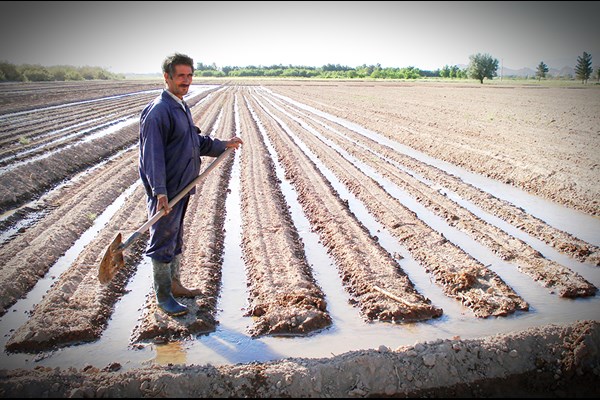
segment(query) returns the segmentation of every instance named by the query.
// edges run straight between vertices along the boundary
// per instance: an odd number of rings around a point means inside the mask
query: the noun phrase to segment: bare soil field
[[[0,84],[0,329],[3,351],[0,361],[0,393],[1,397],[486,397],[504,396],[597,397],[600,372],[600,184],[600,86],[551,87],[520,85],[488,85],[433,82],[376,82],[288,80],[198,81],[186,100],[202,133],[225,139],[238,134],[245,144],[199,184],[186,216],[182,282],[201,291],[194,299],[179,299],[191,309],[185,317],[170,318],[157,308],[144,254],[146,235],[125,251],[126,265],[107,286],[97,280],[97,270],[106,247],[119,232],[126,238],[147,220],[146,201],[137,172],[139,112],[162,88],[161,81]],[[373,336],[378,345],[361,345],[363,337]],[[160,362],[158,354],[183,348]],[[240,285],[232,290],[230,275]]]

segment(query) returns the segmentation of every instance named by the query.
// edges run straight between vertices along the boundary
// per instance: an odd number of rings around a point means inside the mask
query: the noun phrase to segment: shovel
[[[164,215],[165,211],[162,209],[155,214],[143,225],[137,230],[122,244],[122,233],[118,233],[112,243],[108,246],[100,264],[98,272],[98,278],[101,284],[108,284],[116,274],[124,265],[123,250],[129,246],[143,233],[147,230],[159,219]],[[221,162],[234,148],[228,148],[217,158],[199,175],[168,203],[170,209],[179,201],[197,184]]]

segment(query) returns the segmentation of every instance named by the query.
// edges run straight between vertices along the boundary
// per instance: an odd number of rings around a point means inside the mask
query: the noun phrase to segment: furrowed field
[[[107,286],[97,281],[98,266],[108,244],[119,232],[126,238],[147,220],[146,201],[137,170],[140,110],[163,90],[161,81],[72,82],[1,84],[0,89],[0,324],[3,352],[0,364],[1,396],[139,396],[258,397],[475,396],[528,394],[593,395],[600,370],[600,247],[600,86],[575,84],[559,87],[509,83],[487,84],[439,81],[197,80],[185,99],[202,134],[224,139],[238,134],[245,144],[200,182],[188,208],[182,278],[184,285],[201,289],[203,295],[181,301],[191,309],[186,317],[170,318],[156,308],[149,260],[143,255],[146,235],[125,251],[126,265]]]

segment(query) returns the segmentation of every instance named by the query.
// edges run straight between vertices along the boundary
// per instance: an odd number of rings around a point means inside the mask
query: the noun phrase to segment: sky
[[[163,59],[176,51],[193,57],[194,63],[214,64],[218,67],[239,66],[301,65],[319,67],[329,63],[352,67],[379,64],[383,67],[416,67],[422,70],[435,70],[447,65],[468,65],[470,54],[488,54],[499,61],[499,66],[514,69],[527,67],[535,70],[541,61],[551,68],[574,67],[584,51],[591,55],[594,68],[600,64],[600,2],[417,2],[338,1],[276,2],[229,2],[217,1],[179,2],[175,1],[107,2],[82,1],[59,2],[1,1],[0,6],[0,61],[21,64],[95,66],[117,73],[160,73]]]

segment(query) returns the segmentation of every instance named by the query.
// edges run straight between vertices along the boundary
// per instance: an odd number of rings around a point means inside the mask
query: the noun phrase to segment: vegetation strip
[[[268,334],[305,334],[331,325],[331,318],[327,312],[323,293],[314,281],[299,234],[294,226],[282,192],[278,184],[273,164],[270,160],[268,151],[256,124],[246,105],[239,101],[241,111],[241,119],[244,144],[241,154],[241,181],[242,225],[244,235],[242,243],[249,284],[250,306],[248,314],[254,317],[254,327],[250,329],[253,336]]]
[[[260,110],[259,117],[275,149],[286,172],[286,176],[295,186],[302,206],[313,227],[336,261],[343,281],[365,317],[370,320],[406,322],[423,320],[438,317],[442,314],[442,310],[430,305],[430,301],[417,292],[407,276],[389,253],[382,248],[350,211],[316,167],[291,139],[288,132],[272,117],[271,111],[266,110],[252,98],[252,106],[254,110]],[[416,307],[400,303],[372,289],[372,285],[376,285],[418,306]]]

